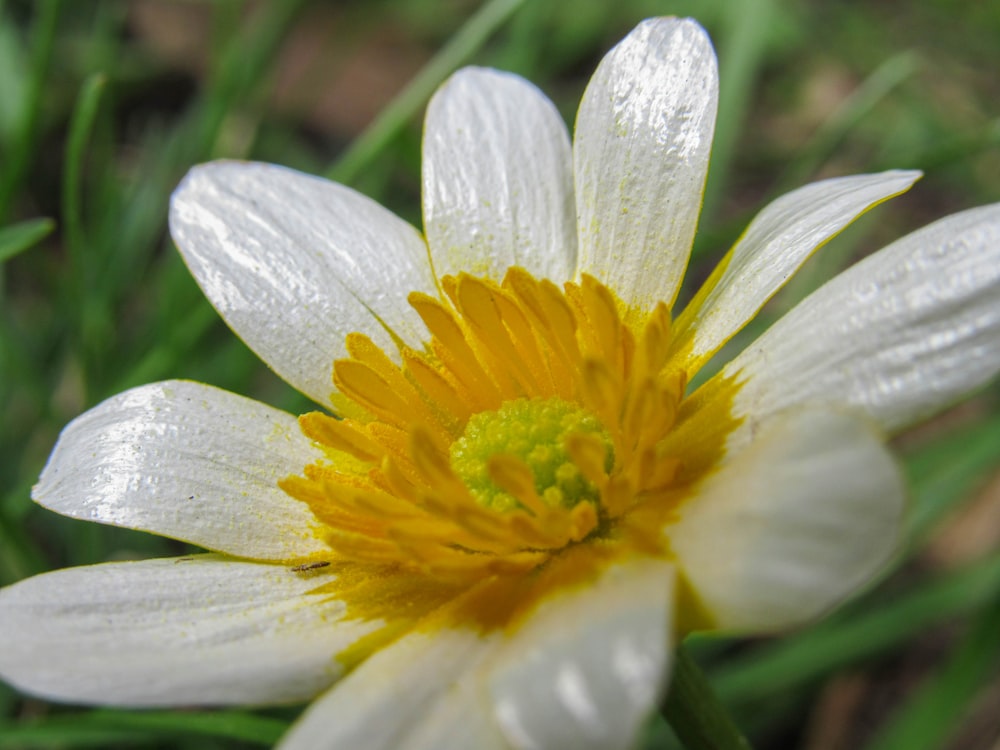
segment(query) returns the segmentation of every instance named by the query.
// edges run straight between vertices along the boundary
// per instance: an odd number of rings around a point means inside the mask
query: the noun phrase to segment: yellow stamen
[[[286,492],[308,504],[323,525],[339,583],[328,585],[366,617],[394,615],[372,604],[371,598],[397,605],[404,589],[423,587],[419,611],[426,614],[454,593],[496,581],[496,597],[540,597],[543,586],[583,580],[620,553],[669,554],[656,529],[670,520],[688,485],[702,476],[721,454],[732,420],[704,432],[685,404],[685,363],[671,359],[671,311],[662,302],[646,315],[625,308],[609,289],[588,275],[562,288],[513,267],[500,284],[463,274],[440,279],[445,300],[414,292],[407,298],[432,334],[424,349],[400,348],[399,364],[361,333],[347,337],[347,358],[335,361],[333,377],[341,395],[352,401],[350,420],[309,413],[300,420],[304,433],[328,451],[328,458],[281,482]],[[469,601],[480,602],[479,622],[515,617],[497,604],[470,594]],[[360,566],[387,587],[366,583],[344,566]],[[676,438],[677,424],[687,432],[702,430],[688,444]],[[725,422],[729,414],[721,407],[711,412]]]

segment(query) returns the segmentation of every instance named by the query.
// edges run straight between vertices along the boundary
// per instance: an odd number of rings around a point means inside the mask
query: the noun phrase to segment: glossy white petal
[[[416,347],[426,336],[425,328],[405,299],[410,291],[436,293],[425,244],[416,229],[373,201],[344,186],[284,168],[256,163],[217,162],[193,168],[174,193],[170,214],[171,234],[204,293],[236,333],[283,378],[319,403],[330,404],[333,360],[345,355],[344,336],[356,330],[367,334],[390,354],[396,351],[386,327]]]
[[[882,202],[907,190],[921,175],[915,171],[889,171],[880,174],[851,176],[821,181],[788,193],[765,207],[752,222],[713,276],[681,315],[674,328],[673,345],[676,351],[690,348],[689,372],[704,363],[753,317],[815,251],[862,214]]]
[[[515,75],[479,68],[466,68],[453,75],[435,94],[428,107],[423,138],[423,204],[425,229],[436,272],[441,276],[462,271],[499,280],[510,266],[519,265],[533,274],[560,283],[572,277],[576,256],[576,228],[571,169],[571,149],[567,128],[555,107],[534,85]]]
[[[488,721],[476,698],[467,692],[476,684],[468,679],[497,642],[498,635],[487,637],[466,630],[445,630],[436,632],[413,632],[368,658],[339,684],[310,706],[279,745],[284,750],[395,750],[427,747],[460,749],[469,748],[503,748],[497,728]],[[467,717],[461,717],[459,726],[447,727],[441,719],[454,717],[455,698],[460,698],[474,711]],[[427,745],[429,739],[441,741],[438,745]]]
[[[291,474],[298,474],[319,455],[292,416],[252,400],[195,382],[173,381],[141,386],[110,398],[74,420],[63,431],[33,492],[33,498],[45,507],[70,517],[152,532],[231,554],[259,560],[300,558],[329,551],[316,532],[319,527],[308,506],[288,496],[276,483]]]
[[[489,697],[481,680],[477,678],[462,679],[451,683],[444,692],[441,699],[400,746],[398,750],[466,750],[471,747],[477,750],[512,750],[513,746],[506,741],[494,717]]]
[[[282,566],[238,562],[214,554],[194,557],[107,564],[62,570],[31,578],[0,591],[0,676],[24,691],[62,701],[129,706],[274,703],[307,700],[330,685],[343,671],[334,656],[374,627],[374,623],[340,622],[343,604],[309,592],[331,578],[321,572],[298,574]]]
[[[718,80],[715,54],[704,30],[690,19],[661,18],[644,21],[603,59],[585,92],[576,123],[574,154],[576,195],[579,230],[579,270],[593,275],[614,290],[626,303],[648,309],[660,299],[672,304],[686,267],[702,201],[718,100]]]
[[[522,750],[562,748],[608,750],[633,747],[640,728],[661,695],[670,657],[673,618],[674,566],[669,562],[639,559],[610,569],[596,583],[552,596],[514,635],[497,657],[488,679],[495,702],[495,711],[511,745]]]
[[[873,426],[853,415],[802,409],[775,420],[749,447],[707,479],[678,510],[679,521],[665,530],[682,572],[717,628],[745,632],[772,632],[800,624],[824,613],[872,577],[891,557],[898,538],[905,495],[903,479]]]
[[[790,406],[807,402],[848,403],[864,410],[888,430],[897,430],[933,413],[995,376],[1000,368],[1000,204],[952,215],[905,237],[847,270],[800,303],[724,369],[722,374],[744,382],[732,406],[736,415],[747,418],[729,442],[732,448],[744,441],[770,416]]]

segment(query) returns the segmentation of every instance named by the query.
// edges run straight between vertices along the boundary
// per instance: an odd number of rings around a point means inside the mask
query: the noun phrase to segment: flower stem
[[[661,712],[687,750],[751,750],[750,746],[714,693],[703,672],[687,650],[681,644],[675,651],[675,663],[668,694],[661,707]]]

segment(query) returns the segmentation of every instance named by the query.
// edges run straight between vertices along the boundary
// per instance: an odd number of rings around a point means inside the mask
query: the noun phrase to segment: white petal
[[[512,636],[488,677],[498,719],[512,745],[521,750],[568,748],[607,750],[632,747],[642,724],[660,697],[668,667],[673,618],[674,566],[664,561],[640,560],[612,568],[594,584],[561,593],[545,604]]]
[[[171,234],[204,293],[235,332],[283,378],[319,403],[330,404],[333,360],[345,354],[344,338],[349,332],[362,331],[390,353],[396,352],[387,328],[415,347],[426,338],[425,328],[405,299],[410,291],[436,292],[425,243],[414,228],[374,202],[349,188],[284,168],[254,163],[216,162],[192,169],[173,195],[170,214]]]
[[[704,30],[695,21],[663,18],[644,21],[604,58],[585,92],[576,123],[574,155],[579,236],[579,271],[591,274],[612,288],[627,304],[649,309],[660,299],[672,304],[687,263],[700,209],[717,109],[718,79],[715,54]]]
[[[233,561],[214,554],[195,557],[106,564],[58,571],[34,577],[0,591],[0,676],[22,690],[57,700],[129,706],[274,703],[307,700],[331,684],[343,671],[334,657],[377,624],[339,621],[345,605],[310,592],[330,578],[321,573],[294,573],[285,567]]]
[[[423,143],[423,203],[425,229],[436,272],[441,276],[462,271],[501,280],[507,268],[516,265],[560,283],[572,277],[576,255],[576,226],[572,192],[571,151],[567,128],[555,107],[536,87],[518,76],[480,68],[466,68],[453,75],[435,94],[427,109]]]
[[[138,387],[108,399],[71,422],[62,433],[33,492],[33,498],[47,508],[75,518],[148,531],[242,557],[285,560],[316,555],[330,549],[320,540],[318,523],[307,505],[288,496],[277,484],[278,480],[298,473],[319,454],[301,432],[294,417],[260,403],[195,382],[172,381]]]
[[[850,176],[821,181],[796,190],[772,202],[759,213],[713,276],[684,311],[674,327],[673,348],[681,350],[691,347],[689,371],[698,368],[749,321],[815,251],[863,213],[884,201],[907,190],[921,175],[915,171],[890,171],[879,174]]]
[[[485,714],[467,691],[474,685],[468,678],[498,640],[496,635],[488,637],[464,630],[445,630],[431,633],[414,632],[370,657],[333,689],[310,706],[281,742],[281,750],[392,750],[428,747],[424,740],[436,739],[442,742],[434,748],[502,748],[496,727],[484,720]],[[454,716],[455,706],[451,702],[461,696],[474,711],[461,725],[448,728],[440,719]]]
[[[511,750],[511,746],[504,737],[493,715],[489,697],[481,680],[477,677],[459,680],[449,685],[438,702],[413,730],[405,742],[399,746],[399,750],[466,750],[471,747],[477,750]]]
[[[792,405],[813,401],[853,404],[863,409],[888,430],[897,430],[938,410],[995,376],[1000,368],[1000,203],[950,216],[905,237],[847,270],[800,303],[723,370],[722,377],[734,377],[744,382],[734,401],[734,415],[747,417],[729,445],[736,446],[758,428],[762,421]]]
[[[751,445],[713,475],[678,510],[679,521],[665,530],[682,572],[716,628],[746,632],[771,632],[803,623],[827,611],[872,577],[887,561],[896,547],[904,504],[904,484],[898,470],[873,427],[853,416],[829,412],[800,410],[777,419]]]

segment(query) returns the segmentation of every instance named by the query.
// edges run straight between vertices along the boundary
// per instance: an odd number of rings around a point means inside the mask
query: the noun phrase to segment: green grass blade
[[[354,140],[345,152],[325,174],[331,179],[346,184],[352,183],[362,171],[399,133],[444,80],[456,69],[476,53],[496,30],[506,22],[525,0],[490,0],[477,11],[440,51],[431,59],[417,75],[381,112],[366,130]]]
[[[750,750],[750,745],[720,702],[697,662],[682,644],[676,648],[670,687],[660,709],[661,713],[687,750]]]
[[[16,496],[16,500],[27,503],[27,494],[31,492],[29,487],[22,487],[4,497],[0,509],[0,586],[7,585],[42,571],[47,567],[47,563],[39,552],[34,548],[26,537],[25,531],[16,514],[9,511],[14,505],[10,496]]]
[[[89,139],[107,80],[105,74],[97,73],[88,77],[83,86],[71,119],[66,149],[66,160],[62,188],[63,210],[63,228],[72,263],[72,273],[78,282],[85,277],[82,257],[85,243],[81,204],[83,165]]]
[[[27,750],[35,748],[50,750],[54,748],[105,748],[134,746],[143,741],[150,742],[156,739],[153,735],[130,731],[120,731],[97,728],[53,725],[45,723],[36,724],[32,723],[20,725],[6,722],[0,724],[0,750]]]
[[[129,711],[97,710],[83,716],[87,723],[99,727],[120,730],[138,730],[156,732],[159,737],[165,734],[210,736],[269,746],[275,744],[288,727],[287,723],[278,719],[237,711],[186,712],[176,711]]]
[[[23,108],[22,120],[10,152],[12,156],[0,175],[0,224],[5,220],[13,197],[19,189],[33,157],[38,136],[38,125],[42,101],[53,52],[60,6],[60,0],[46,0],[41,3],[36,25],[36,30],[31,64],[30,83],[27,90],[28,101]]]
[[[0,748],[45,747],[103,747],[141,741],[163,743],[167,738],[201,737],[235,741],[262,746],[270,746],[276,743],[287,728],[287,724],[280,720],[237,711],[183,712],[93,710],[86,713],[54,716],[39,720],[19,723],[0,723]]]
[[[727,27],[719,50],[720,72],[720,97],[716,129],[712,145],[712,156],[700,221],[705,224],[711,224],[724,190],[728,183],[728,177],[735,147],[746,121],[747,110],[758,72],[762,63],[775,4],[774,0],[745,0],[732,6],[732,12],[722,15]]]
[[[773,193],[782,194],[808,180],[830,156],[845,139],[848,133],[897,87],[916,73],[920,66],[919,59],[915,53],[907,51],[893,56],[880,65],[840,106],[834,113],[819,129],[797,159],[789,167],[778,181]]]
[[[29,77],[27,59],[13,24],[9,23],[4,14],[4,3],[0,0],[0,91],[4,92],[4,106],[0,108],[0,144],[3,148],[0,154],[6,153],[11,141],[16,137],[24,114],[22,109],[28,101],[27,90]]]
[[[156,342],[153,348],[125,373],[123,377],[115,381],[112,390],[118,392],[169,376],[173,368],[195,349],[199,340],[219,318],[214,308],[206,304],[200,304],[195,306],[168,331],[163,339]]]
[[[39,218],[21,222],[12,226],[0,229],[0,264],[29,249],[37,244],[54,230],[56,225],[51,218]]]
[[[82,200],[84,163],[91,135],[107,80],[105,75],[96,72],[87,78],[80,92],[71,118],[66,148],[62,188],[63,227],[69,263],[67,302],[72,312],[68,317],[79,326],[77,340],[81,349],[82,374],[84,390],[88,393],[102,362],[106,360],[105,346],[108,339],[109,303],[99,294],[95,294],[94,280],[100,265],[98,248],[90,248],[84,225]]]
[[[945,746],[945,741],[972,704],[977,694],[994,672],[1000,660],[1000,596],[975,622],[952,658],[938,674],[931,676],[910,702],[868,746],[868,750],[932,750]]]
[[[949,435],[934,444],[918,451],[904,460],[911,486],[915,487],[908,519],[907,538],[911,547],[921,544],[938,524],[958,503],[967,498],[979,482],[1000,464],[1000,416]]]
[[[284,2],[264,4],[259,14],[243,29],[236,33],[224,47],[214,69],[200,109],[196,111],[196,144],[207,151],[199,159],[211,155],[226,117],[232,112],[236,104],[246,99],[267,76],[269,66],[278,54],[281,46],[307,0],[285,0]],[[223,7],[218,12],[227,13],[227,9]]]
[[[748,702],[760,697],[761,686],[765,684],[770,692],[789,689],[818,679],[840,667],[892,648],[939,622],[974,611],[992,601],[1000,591],[1000,553],[955,572],[924,582],[916,589],[872,611],[838,614],[810,630],[763,648],[741,660],[734,659],[717,671],[713,683],[724,701],[729,704]]]

